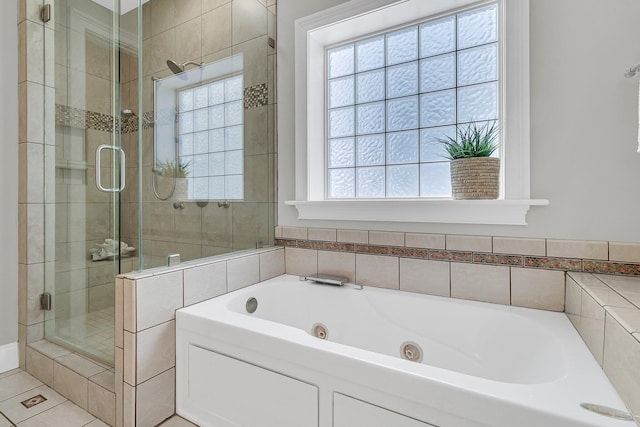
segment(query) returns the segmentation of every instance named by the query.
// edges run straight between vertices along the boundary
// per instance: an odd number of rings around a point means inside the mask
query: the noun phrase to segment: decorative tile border
[[[249,109],[258,107],[263,106],[268,104],[268,90],[267,85],[263,83],[264,84],[255,85],[244,89],[244,108]]]
[[[277,238],[274,243],[278,246],[340,252],[351,252],[384,256],[467,263],[502,266],[534,268],[548,270],[553,270],[635,276],[640,276],[640,263],[623,263],[611,261],[603,261],[574,258],[546,257],[542,256],[530,256],[519,254],[499,254],[480,252],[444,250],[440,249],[420,248],[328,242],[296,239],[289,239]]]

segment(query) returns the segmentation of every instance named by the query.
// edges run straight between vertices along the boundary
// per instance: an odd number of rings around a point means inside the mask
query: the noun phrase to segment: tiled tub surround
[[[596,275],[570,272],[567,276],[566,297],[566,314],[580,334],[588,347],[630,409],[636,416],[636,420],[640,425],[640,278],[635,278],[606,275]]]
[[[268,248],[260,250],[250,251],[187,262],[174,267],[154,269],[120,276],[116,281],[115,384],[116,406],[116,426],[154,426],[175,413],[175,310],[285,273],[284,248]]]

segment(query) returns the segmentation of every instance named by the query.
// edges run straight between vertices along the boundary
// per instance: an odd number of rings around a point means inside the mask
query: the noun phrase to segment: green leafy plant
[[[457,133],[457,138],[448,137],[444,138],[438,138],[438,142],[443,144],[447,153],[444,157],[451,160],[475,157],[488,157],[492,155],[498,147],[496,140],[499,133],[499,128],[495,120],[481,125],[475,122],[469,123],[468,125],[459,127]]]
[[[167,177],[186,178],[189,174],[189,169],[191,165],[191,161],[178,160],[180,161],[174,162],[167,161],[160,164],[158,168],[161,176]]]

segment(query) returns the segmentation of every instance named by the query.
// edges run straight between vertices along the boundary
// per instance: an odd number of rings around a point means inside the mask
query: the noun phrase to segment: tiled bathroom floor
[[[81,427],[85,426],[92,427],[102,427],[107,425],[95,417],[74,404],[27,373],[19,369],[15,369],[0,374],[0,427]],[[177,416],[163,422],[162,427],[192,427],[195,425]],[[31,404],[40,400],[41,402],[27,408]],[[39,399],[32,399],[38,396],[43,396]]]

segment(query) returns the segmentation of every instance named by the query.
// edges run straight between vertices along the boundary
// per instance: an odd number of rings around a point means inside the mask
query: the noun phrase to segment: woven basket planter
[[[452,195],[454,199],[462,200],[475,199],[498,199],[499,193],[500,158],[491,157],[474,157],[472,158],[464,158],[452,160],[450,171],[451,175]]]

